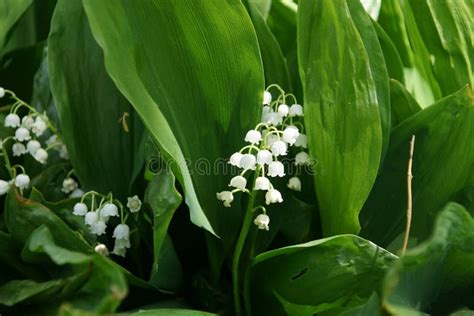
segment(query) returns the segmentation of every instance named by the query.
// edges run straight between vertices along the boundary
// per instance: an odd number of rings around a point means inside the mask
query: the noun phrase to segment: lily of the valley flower
[[[230,158],[229,163],[234,166],[240,167],[240,162],[242,158],[243,154],[236,152],[237,153],[232,154]]]
[[[23,127],[19,127],[15,132],[15,136],[14,138],[18,141],[26,141],[30,139],[31,139],[30,133],[29,130]]]
[[[44,119],[39,116],[37,117],[36,117],[35,121],[32,127],[32,131],[35,135],[39,137],[40,136],[45,132],[47,128],[47,124],[44,120]]]
[[[74,190],[70,195],[71,198],[78,198],[83,196],[85,192],[82,190],[78,188]]]
[[[62,191],[67,194],[73,191],[77,188],[78,188],[78,184],[73,178],[69,177],[63,180],[62,187]]]
[[[88,208],[86,204],[84,203],[76,203],[73,208],[73,214],[79,216],[85,216],[88,212]]]
[[[33,126],[35,122],[34,118],[30,115],[29,115],[22,117],[22,126],[28,129],[31,129]]]
[[[251,130],[249,131],[248,131],[245,137],[245,141],[250,143],[253,144],[258,144],[262,138],[262,136],[260,132],[256,130]]]
[[[295,144],[293,144],[297,147],[307,148],[307,136],[304,134],[300,133],[296,140]]]
[[[278,108],[278,112],[281,116],[286,117],[289,113],[289,109],[288,105],[284,104],[280,104]]]
[[[270,151],[266,150],[259,150],[257,154],[257,162],[259,165],[270,164],[273,160],[272,154]]]
[[[90,226],[98,221],[99,217],[97,212],[91,211],[90,211],[85,214],[85,223]]]
[[[29,140],[26,147],[28,151],[31,155],[34,155],[41,147],[41,145],[39,141],[35,140]]]
[[[254,189],[257,190],[269,190],[271,186],[270,183],[269,179],[263,176],[256,178],[255,185]]]
[[[307,164],[310,160],[308,153],[304,152],[299,152],[295,157],[295,164],[298,165],[303,165]]]
[[[283,199],[280,192],[278,190],[274,189],[269,189],[265,195],[265,203],[268,205],[272,203],[282,203],[283,201]]]
[[[91,233],[96,235],[99,236],[104,234],[107,226],[105,222],[102,220],[98,220],[90,225],[90,229]]]
[[[223,191],[216,194],[218,199],[222,201],[223,201],[223,205],[226,207],[231,207],[231,203],[233,202],[234,198],[233,193],[230,191]]]
[[[132,213],[138,212],[141,208],[142,203],[138,196],[136,194],[135,196],[127,198],[127,206]]]
[[[258,229],[269,231],[269,226],[270,220],[269,216],[265,214],[259,214],[254,220],[254,224],[257,225]]]
[[[5,194],[8,193],[8,192],[10,188],[10,184],[9,182],[4,180],[0,180],[0,196]]]
[[[299,178],[297,177],[293,177],[289,179],[287,186],[290,189],[296,191],[301,191],[301,182]]]
[[[28,175],[24,174],[18,174],[15,179],[15,186],[21,189],[23,189],[28,188],[28,187],[30,183],[30,179]]]
[[[299,135],[299,131],[297,127],[295,126],[287,126],[283,132],[282,139],[287,143],[291,145],[295,144],[296,141]]]
[[[118,208],[115,204],[111,203],[107,203],[103,205],[101,211],[100,210],[101,216],[107,217],[110,217],[119,216]]]
[[[27,153],[27,149],[25,147],[22,143],[14,143],[12,147],[13,156],[20,156]]]
[[[240,162],[239,167],[244,169],[245,170],[255,170],[256,164],[256,158],[254,155],[250,154],[244,154],[241,159]]]
[[[283,163],[282,163],[279,161],[274,161],[270,163],[268,167],[268,176],[273,177],[281,177],[285,176],[284,167]]]
[[[129,238],[130,230],[127,224],[118,224],[114,230],[113,234],[113,238],[115,238],[115,242],[113,251],[112,253],[116,255],[118,255],[124,257],[126,252],[126,248],[130,248],[130,243]]]
[[[15,128],[20,126],[20,118],[17,114],[13,113],[9,113],[5,118],[5,119],[4,123],[5,127],[10,127]]]
[[[118,224],[114,230],[113,234],[113,238],[119,239],[123,239],[128,240],[129,238],[130,230],[128,225],[124,224]]]
[[[96,253],[97,253],[104,256],[108,256],[109,255],[109,251],[106,245],[102,244],[97,244],[94,249]]]
[[[266,91],[265,90],[263,100],[263,104],[266,105],[270,104],[272,100],[272,96],[270,92]]]
[[[39,148],[35,153],[33,156],[35,159],[36,160],[42,164],[46,164],[48,158],[48,154],[46,150],[42,148]]]
[[[231,179],[229,186],[234,187],[241,190],[245,189],[245,188],[247,184],[247,179],[242,176],[236,176]]]
[[[294,104],[290,106],[289,115],[290,117],[299,116],[303,116],[303,107],[299,104]]]
[[[0,98],[3,98],[5,95],[5,89],[2,87],[0,87]]]
[[[280,140],[276,140],[271,146],[271,151],[275,156],[286,155],[287,153],[287,146],[285,142]]]

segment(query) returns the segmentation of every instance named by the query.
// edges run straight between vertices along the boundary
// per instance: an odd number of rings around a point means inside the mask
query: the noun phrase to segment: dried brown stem
[[[410,154],[408,163],[407,182],[407,195],[408,201],[406,217],[407,217],[405,233],[404,240],[401,252],[403,256],[407,248],[410,232],[411,227],[412,215],[412,180],[413,176],[412,171],[413,160],[415,140],[415,135],[413,135],[410,142]]]

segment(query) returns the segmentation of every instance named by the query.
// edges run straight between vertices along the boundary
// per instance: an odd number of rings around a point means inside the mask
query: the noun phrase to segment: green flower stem
[[[238,316],[242,315],[240,296],[239,275],[239,268],[240,258],[248,233],[250,229],[253,217],[253,213],[254,205],[256,198],[257,190],[253,190],[250,195],[246,210],[242,227],[237,242],[234,252],[232,266],[232,275],[233,291],[235,314]],[[252,184],[252,188],[254,188],[256,179],[260,171],[260,166],[258,166],[256,170]]]

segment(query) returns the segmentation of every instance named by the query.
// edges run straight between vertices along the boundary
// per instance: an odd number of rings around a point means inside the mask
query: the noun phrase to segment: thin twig
[[[405,235],[402,249],[401,252],[403,256],[407,248],[410,232],[412,217],[412,179],[413,177],[412,172],[412,168],[414,151],[415,139],[415,135],[413,135],[410,142],[410,154],[408,163],[407,182],[407,190],[408,200],[407,211],[406,218],[407,216]]]

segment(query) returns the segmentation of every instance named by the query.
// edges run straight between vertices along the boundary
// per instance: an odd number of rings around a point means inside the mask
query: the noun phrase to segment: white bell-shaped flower
[[[31,139],[30,133],[29,130],[23,127],[19,127],[15,132],[15,136],[14,138],[19,141],[26,141],[30,139]]]
[[[39,141],[35,140],[29,140],[26,147],[28,151],[31,155],[34,155],[41,147],[41,145]]]
[[[2,87],[0,87],[0,98],[3,98],[5,95],[5,89]]]
[[[28,175],[24,174],[20,174],[16,176],[15,181],[15,186],[21,189],[23,189],[28,188],[28,187],[30,183],[30,179]]]
[[[92,211],[85,213],[85,223],[90,226],[98,221],[99,219],[98,213],[93,211]]]
[[[229,191],[223,191],[216,194],[218,200],[223,201],[223,205],[226,207],[230,207],[232,202],[234,199],[233,193]]]
[[[240,166],[240,162],[243,155],[239,152],[236,152],[231,155],[229,162],[231,165],[239,167]]]
[[[273,162],[269,164],[268,171],[268,176],[273,177],[282,177],[285,175],[284,168],[284,164],[279,161],[273,161]]]
[[[19,142],[15,143],[14,143],[12,147],[13,156],[20,156],[27,153],[28,152],[25,146],[21,143],[17,143]]]
[[[17,114],[13,113],[9,113],[5,118],[5,119],[4,123],[5,127],[13,127],[11,128],[19,127],[20,125],[20,118]]]
[[[272,112],[271,107],[267,105],[265,105],[264,107],[263,105],[262,114],[262,115],[265,114]]]
[[[114,230],[113,234],[113,238],[127,240],[129,240],[130,230],[128,225],[126,224],[118,224]]]
[[[278,136],[274,134],[270,133],[265,136],[266,138],[266,145],[271,148],[272,145],[277,141],[278,141]]]
[[[283,132],[282,139],[287,143],[291,145],[295,144],[296,141],[299,135],[299,131],[297,127],[295,126],[287,126]]]
[[[249,131],[248,131],[245,137],[245,141],[250,143],[253,144],[258,144],[262,138],[262,137],[261,133],[257,130],[251,130]]]
[[[273,158],[272,159],[272,154],[270,151],[266,150],[260,150],[257,154],[257,163],[260,165],[268,164],[272,162]]]
[[[96,235],[99,236],[104,234],[107,227],[105,222],[101,220],[99,220],[96,222],[91,224],[90,229],[91,233]]]
[[[38,162],[42,164],[46,164],[48,158],[48,154],[46,150],[42,148],[41,148],[37,150],[33,156]]]
[[[78,186],[77,182],[72,178],[70,177],[63,179],[62,187],[62,191],[67,194],[75,190]]]
[[[102,207],[100,212],[100,216],[108,217],[119,216],[118,208],[115,204],[111,203],[105,203]]]
[[[127,239],[115,239],[114,248],[112,253],[119,256],[125,257],[127,247],[128,248],[130,248],[130,241]]]
[[[269,190],[271,186],[270,181],[269,179],[263,176],[259,177],[257,177],[255,183],[255,190]]]
[[[297,191],[301,191],[301,182],[299,178],[297,177],[294,177],[290,178],[287,184],[287,187],[292,190]]]
[[[231,179],[229,186],[234,187],[241,190],[245,189],[245,188],[247,184],[247,179],[242,176],[236,176]]]
[[[76,203],[73,208],[73,214],[77,216],[85,216],[88,212],[88,208],[86,204],[84,203]]]
[[[9,182],[4,180],[0,180],[0,196],[5,194],[8,193],[8,192],[10,188],[10,184]]]
[[[266,91],[264,91],[263,99],[263,103],[264,105],[268,105],[270,104],[272,100],[272,96],[270,92]]]
[[[286,155],[287,153],[287,145],[284,141],[280,140],[276,140],[271,146],[271,150],[274,156]]]
[[[265,203],[268,205],[272,203],[282,203],[283,201],[281,193],[278,190],[274,189],[269,189],[265,195]]]
[[[70,198],[77,198],[82,197],[85,193],[84,191],[78,188],[76,189],[70,194]]]
[[[290,117],[299,116],[303,116],[303,107],[299,104],[292,104],[289,110],[289,115]]]
[[[65,145],[64,144],[59,147],[59,154],[60,158],[67,160],[69,159],[69,157],[67,149]]]
[[[138,196],[136,194],[135,196],[127,198],[127,207],[129,208],[130,212],[134,213],[138,212],[141,208],[142,203]]]
[[[42,135],[47,128],[47,124],[43,119],[43,118],[39,116],[37,117],[36,117],[35,121],[32,127],[32,132],[38,137]]]
[[[22,126],[28,129],[31,129],[33,126],[35,122],[34,118],[32,116],[28,115],[22,118]]]
[[[276,112],[271,112],[267,114],[264,123],[266,123],[274,126],[281,125],[282,123],[283,118],[282,115]]]
[[[269,231],[269,226],[270,220],[269,216],[265,214],[259,214],[254,220],[254,224],[257,225],[258,229]]]
[[[295,164],[298,165],[302,165],[307,164],[310,160],[310,156],[305,152],[299,152],[295,157]]]
[[[60,143],[60,142],[57,135],[55,134],[54,134],[48,138],[45,142],[46,145],[48,146],[52,146],[53,144]]]
[[[304,134],[300,133],[296,140],[295,144],[293,144],[297,147],[307,148],[307,136]]]
[[[109,255],[109,251],[106,245],[102,244],[97,244],[94,249],[96,253],[97,253],[103,256],[107,256]]]
[[[278,106],[278,112],[282,117],[286,117],[289,113],[289,109],[288,105],[284,104],[282,104]]]
[[[244,154],[241,159],[240,162],[239,167],[244,169],[245,170],[254,170],[256,166],[256,158],[254,155],[250,154]]]

